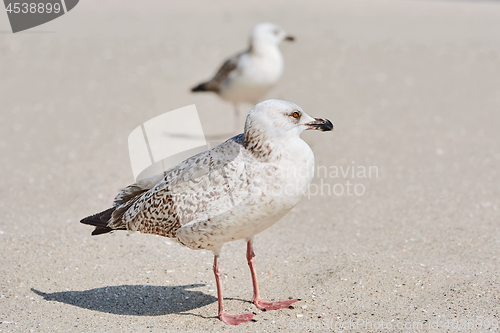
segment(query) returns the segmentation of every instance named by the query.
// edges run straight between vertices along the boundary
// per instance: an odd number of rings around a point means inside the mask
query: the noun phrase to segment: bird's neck
[[[278,45],[271,43],[267,41],[256,41],[252,40],[251,42],[250,40],[249,53],[250,53],[254,55],[279,55],[281,54]]]
[[[287,152],[287,147],[290,146],[291,141],[294,141],[293,138],[283,138],[271,137],[264,131],[253,128],[245,128],[245,132],[243,141],[243,145],[255,158],[264,162],[279,162],[283,157],[283,152]],[[297,139],[301,140],[300,137]]]
[[[251,128],[245,128],[244,138],[243,145],[255,158],[266,161],[270,159],[273,150],[270,142],[264,132],[257,129]]]

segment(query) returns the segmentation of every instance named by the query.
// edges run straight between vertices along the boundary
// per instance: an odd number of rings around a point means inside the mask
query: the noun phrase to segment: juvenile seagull
[[[214,148],[191,157],[161,174],[140,181],[123,189],[116,197],[112,208],[81,220],[82,223],[95,226],[92,236],[117,230],[129,230],[169,237],[192,249],[203,249],[212,251],[214,255],[213,269],[216,281],[218,298],[218,317],[225,323],[234,325],[253,320],[253,313],[239,315],[229,314],[224,311],[218,259],[224,243],[245,238],[247,245],[246,255],[253,282],[253,295],[252,302],[259,309],[263,311],[289,307],[298,300],[274,301],[263,301],[260,296],[254,262],[253,237],[277,222],[298,203],[310,184],[314,171],[314,156],[310,147],[300,137],[301,132],[308,130],[332,131],[333,125],[329,120],[310,117],[296,104],[279,100],[268,100],[256,105],[247,115],[244,133],[236,136]]]
[[[192,88],[192,92],[200,92],[209,91],[217,93],[221,98],[233,103],[234,107],[234,112],[235,132],[239,127],[239,112],[236,104],[244,102],[257,104],[270,89],[274,87],[282,75],[284,64],[282,55],[278,46],[283,40],[290,41],[294,41],[294,37],[288,35],[277,25],[270,23],[260,23],[254,27],[251,33],[250,38],[249,48],[226,60],[212,79],[197,86]]]

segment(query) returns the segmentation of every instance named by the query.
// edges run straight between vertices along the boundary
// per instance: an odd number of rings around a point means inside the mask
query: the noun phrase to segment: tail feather
[[[97,235],[110,232],[114,230],[127,230],[124,228],[113,229],[108,226],[108,222],[116,208],[114,207],[108,209],[104,211],[85,218],[80,221],[81,223],[94,226],[96,227],[92,233],[92,235]]]

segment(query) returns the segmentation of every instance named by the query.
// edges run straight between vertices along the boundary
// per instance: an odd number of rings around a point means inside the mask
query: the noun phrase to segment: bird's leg
[[[239,119],[239,111],[238,104],[236,103],[233,104],[234,108],[234,126],[233,131],[235,134],[239,134],[241,132],[239,129],[240,124]]]
[[[247,258],[248,264],[250,268],[252,278],[253,286],[253,294],[252,303],[256,305],[256,307],[262,311],[272,310],[291,307],[292,304],[298,301],[297,299],[290,300],[284,301],[263,301],[260,296],[256,272],[254,264],[254,260],[255,254],[253,248],[253,238],[247,241]]]
[[[227,324],[232,325],[237,325],[244,322],[253,321],[254,314],[250,313],[239,315],[235,315],[226,313],[223,308],[223,302],[222,289],[220,279],[220,274],[221,270],[219,270],[218,265],[218,255],[214,255],[214,260],[213,269],[215,276],[217,288],[218,302],[218,316],[220,320]]]

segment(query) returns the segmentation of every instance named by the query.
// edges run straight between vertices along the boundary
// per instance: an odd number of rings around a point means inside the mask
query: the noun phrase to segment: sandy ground
[[[0,14],[0,113],[1,190],[0,213],[0,332],[80,332],[263,331],[338,330],[343,324],[349,332],[396,331],[498,331],[500,235],[499,227],[500,183],[500,2],[368,1],[241,3],[167,1],[161,4],[151,1],[82,1],[70,14],[24,33],[11,34],[6,15]],[[223,252],[225,305],[230,312],[257,311],[256,322],[229,328],[216,318],[217,307],[211,253],[190,250],[158,236],[118,233],[91,238],[91,228],[77,223],[83,217],[109,207],[116,192],[133,181],[127,147],[127,136],[137,125],[164,112],[196,103],[206,134],[223,137],[232,124],[232,107],[214,96],[189,94],[189,88],[212,74],[223,58],[245,47],[249,28],[261,21],[274,21],[297,37],[297,43],[282,45],[286,66],[284,78],[269,96],[295,102],[311,115],[329,118],[336,126],[334,133],[306,133],[302,136],[314,150],[319,171],[310,195],[277,224],[256,237],[257,264],[263,296],[276,299],[303,298],[293,310],[258,312],[251,304],[251,283],[242,241],[225,245]],[[360,169],[371,167],[372,174],[357,174]],[[452,326],[469,320],[469,326]]]

